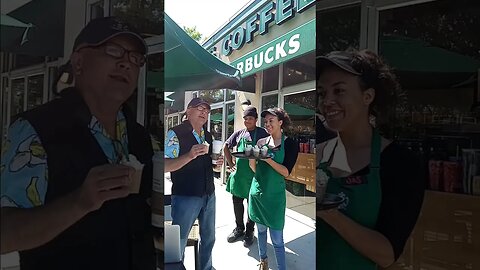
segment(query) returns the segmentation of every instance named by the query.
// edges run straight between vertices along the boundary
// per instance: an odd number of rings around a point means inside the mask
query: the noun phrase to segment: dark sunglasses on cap
[[[111,56],[116,59],[118,59],[123,58],[126,53],[128,54],[128,58],[131,63],[139,67],[141,67],[145,64],[146,60],[145,55],[137,51],[132,51],[128,50],[117,44],[113,43],[107,43],[96,46],[82,46],[75,50],[78,51],[85,48],[99,48],[103,47],[104,51],[105,54]]]

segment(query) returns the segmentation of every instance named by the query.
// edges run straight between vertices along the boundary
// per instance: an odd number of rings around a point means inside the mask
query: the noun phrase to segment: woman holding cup
[[[259,160],[255,159],[250,159],[249,164],[251,168],[255,173],[250,189],[249,200],[249,215],[250,219],[257,223],[259,255],[261,260],[260,265],[260,270],[268,270],[267,249],[267,228],[270,232],[270,237],[274,246],[277,264],[279,270],[286,270],[285,257],[285,251],[283,237],[283,231],[285,220],[286,197],[285,186],[285,179],[291,172],[295,164],[299,151],[298,146],[293,139],[286,137],[284,132],[288,127],[290,123],[290,119],[286,111],[280,108],[272,108],[262,112],[261,115],[265,121],[265,127],[270,136],[258,140],[257,145],[260,149],[267,145],[267,153],[274,157]]]
[[[422,204],[425,185],[418,159],[412,152],[381,136],[376,122],[383,117],[391,121],[388,108],[394,108],[400,93],[400,86],[391,70],[375,53],[368,51],[335,51],[317,59],[317,87],[319,107],[329,129],[336,131],[338,136],[318,145],[317,168],[318,181],[326,185],[326,192],[343,197],[344,201],[337,210],[317,210],[317,269],[350,269],[373,270],[379,267],[385,268],[393,264],[402,253],[406,241],[414,227]]]

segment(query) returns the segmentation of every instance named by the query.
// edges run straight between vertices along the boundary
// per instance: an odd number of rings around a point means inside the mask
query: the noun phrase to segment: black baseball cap
[[[269,109],[262,111],[261,116],[263,118],[268,114],[269,114],[279,117],[279,120],[282,115],[281,115],[273,108],[269,108]]]
[[[286,128],[291,125],[291,121],[288,115],[288,113],[282,108],[277,107],[273,108],[269,108],[266,110],[262,111],[261,116],[263,118],[264,118],[269,114],[277,117],[279,121],[282,121],[282,129]]]
[[[203,105],[207,106],[209,110],[211,109],[210,104],[204,100],[200,98],[193,98],[188,104],[187,108],[193,108],[197,107],[201,105]]]
[[[249,106],[244,110],[243,115],[243,117],[251,116],[255,118],[259,118],[258,117],[257,109],[253,106]]]
[[[95,46],[100,45],[112,38],[119,35],[129,35],[138,43],[142,53],[146,54],[148,50],[148,46],[146,44],[144,40],[138,33],[131,25],[123,21],[117,17],[104,17],[91,20],[81,31],[76,38],[73,48],[73,52],[83,45]]]
[[[345,71],[358,76],[362,75],[362,73],[353,67],[352,62],[354,58],[354,54],[350,52],[346,51],[333,51],[323,56],[319,56],[316,58],[317,70],[317,78],[325,66],[333,64],[334,65]]]

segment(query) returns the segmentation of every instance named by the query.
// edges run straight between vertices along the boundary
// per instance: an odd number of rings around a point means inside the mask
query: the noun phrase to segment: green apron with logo
[[[285,185],[285,178],[264,161],[260,160],[256,166],[256,171],[250,189],[249,207],[248,211],[250,219],[257,223],[262,224],[274,230],[283,230],[285,221],[286,196]],[[281,145],[279,151],[273,151],[269,148],[268,153],[273,153],[274,155],[273,160],[282,165],[285,156],[284,143],[284,136],[282,133]]]
[[[248,198],[250,188],[254,174],[249,165],[249,159],[244,159],[236,158],[236,170],[230,174],[226,187],[226,190],[236,197],[244,198]],[[237,147],[237,152],[243,152],[247,144],[250,144],[245,137],[241,137],[239,141]],[[256,145],[257,128],[255,128],[254,137],[252,143]]]
[[[356,222],[371,229],[375,228],[381,201],[381,187],[379,170],[381,149],[381,138],[377,130],[374,129],[372,138],[371,157],[369,168],[369,175],[361,177],[346,177],[338,178],[332,177],[330,172],[327,168],[329,161],[319,163],[319,167],[330,177],[328,183],[326,192],[336,194],[345,198],[344,203],[339,206],[339,210],[344,214]],[[362,255],[354,249],[330,226],[321,219],[317,217],[317,227],[316,231],[317,247],[317,269],[326,270],[341,270],[345,269],[366,270],[373,270],[378,268],[375,263]]]

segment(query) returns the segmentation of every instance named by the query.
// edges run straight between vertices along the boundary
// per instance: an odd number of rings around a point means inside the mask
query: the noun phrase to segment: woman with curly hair
[[[265,121],[265,127],[270,136],[258,140],[257,145],[260,148],[267,145],[268,152],[272,157],[258,161],[256,160],[249,160],[249,165],[255,174],[250,189],[248,211],[250,219],[254,221],[257,225],[258,235],[258,243],[260,259],[259,270],[268,270],[267,249],[267,228],[270,232],[270,236],[275,252],[278,270],[286,270],[285,254],[285,250],[283,238],[283,230],[285,222],[286,195],[285,186],[285,179],[291,172],[296,162],[299,150],[298,144],[291,138],[287,137],[285,133],[291,122],[287,113],[284,109],[278,108],[271,108],[262,112],[261,115]]]
[[[374,53],[367,50],[361,51],[336,51],[317,58],[317,89],[319,96],[319,108],[326,121],[328,128],[337,132],[337,137],[320,144],[317,149],[317,182],[327,182],[326,192],[343,197],[343,202],[339,207],[332,210],[317,210],[317,269],[327,270],[336,269],[350,269],[367,270],[390,266],[396,261],[403,251],[404,246],[416,222],[422,205],[425,185],[419,162],[414,153],[383,137],[379,133],[378,126],[392,118],[390,114],[401,96],[400,85],[389,67]]]

